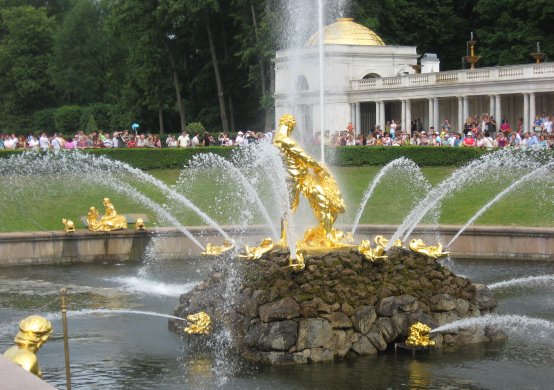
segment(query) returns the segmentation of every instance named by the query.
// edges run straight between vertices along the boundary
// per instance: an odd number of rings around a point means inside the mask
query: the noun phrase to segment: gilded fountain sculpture
[[[103,204],[105,209],[105,213],[102,217],[95,207],[90,207],[89,211],[87,215],[88,230],[97,232],[98,231],[102,231],[106,232],[116,230],[127,229],[127,221],[125,215],[119,215],[109,198],[103,198]]]
[[[275,134],[273,143],[280,151],[288,176],[288,183],[290,194],[290,207],[281,218],[281,232],[279,240],[275,245],[271,238],[266,238],[257,246],[245,246],[242,252],[238,257],[255,261],[278,247],[287,248],[288,225],[287,220],[297,210],[301,194],[306,198],[316,218],[318,225],[307,230],[301,240],[295,243],[296,249],[295,253],[291,253],[289,268],[293,271],[300,271],[304,269],[304,258],[312,252],[329,251],[343,249],[357,250],[369,261],[383,260],[387,258],[385,249],[389,241],[381,235],[375,237],[375,247],[372,247],[369,240],[364,240],[358,245],[352,245],[353,239],[351,233],[346,233],[334,227],[337,217],[347,210],[339,186],[328,168],[311,157],[292,137],[296,122],[294,115],[286,114],[280,118],[279,127]],[[421,239],[415,239],[410,242],[409,250],[435,259],[447,256],[449,252],[443,252],[440,243],[435,246],[427,246]],[[234,249],[234,243],[226,240],[223,245],[219,246],[208,243],[206,249],[202,254],[206,256],[219,256]],[[396,247],[402,247],[402,242],[398,240],[392,245]]]

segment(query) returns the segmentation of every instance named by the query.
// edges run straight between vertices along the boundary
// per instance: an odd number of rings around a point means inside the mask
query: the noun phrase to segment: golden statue
[[[87,217],[88,230],[92,231],[110,231],[122,229],[127,229],[127,221],[125,216],[117,214],[115,208],[108,198],[104,198],[103,203],[105,210],[104,216],[101,216],[96,208],[90,207]]]
[[[64,218],[63,217],[62,222],[64,225],[64,231],[67,233],[71,233],[75,232],[75,228],[74,223],[72,220],[69,220]]]
[[[374,261],[380,259],[387,259],[388,257],[385,253],[385,249],[389,241],[389,240],[378,234],[374,239],[375,244],[375,248],[372,248],[369,240],[363,240],[358,247],[358,251],[365,256],[367,260]],[[399,239],[394,242],[393,247],[402,247],[402,243],[400,239]]]
[[[339,187],[328,169],[308,155],[296,142],[291,136],[296,124],[294,116],[287,114],[280,117],[279,128],[275,135],[274,142],[275,146],[280,149],[291,183],[291,213],[295,212],[298,207],[300,192],[306,197],[318,221],[318,226],[310,229],[306,232],[302,241],[297,244],[301,248],[330,248],[344,246],[343,239],[345,238],[342,232],[333,228],[337,216],[345,211],[345,205]],[[286,214],[282,219],[280,245],[286,245]]]
[[[207,256],[218,256],[231,250],[235,247],[234,243],[231,241],[226,239],[223,241],[223,245],[219,246],[213,245],[210,243],[208,243],[204,252],[201,252],[202,255]]]
[[[188,315],[186,319],[189,321],[189,326],[185,327],[184,331],[188,334],[209,334],[211,331],[211,318],[207,313],[203,312],[199,312],[199,313]]]
[[[108,231],[122,229],[127,229],[127,222],[126,217],[122,215],[118,215],[113,205],[108,198],[103,198],[103,204],[105,209],[105,213],[101,220],[104,231]]]
[[[306,251],[301,250],[296,252],[296,257],[294,258],[291,256],[289,260],[289,268],[290,268],[294,271],[302,271],[305,267],[305,263],[304,258],[307,253],[306,252]]]
[[[15,338],[16,345],[8,349],[3,355],[26,370],[42,378],[42,373],[39,368],[38,360],[36,353],[39,349],[47,340],[53,329],[52,324],[46,318],[36,315],[31,315],[20,322],[19,331]]]
[[[428,246],[420,239],[411,239],[409,246],[410,250],[419,254],[435,259],[448,256],[450,252],[442,252],[442,246],[439,242],[436,246]]]
[[[410,326],[409,330],[409,334],[405,344],[409,347],[421,347],[426,348],[435,346],[435,341],[429,339],[429,332],[432,331],[430,327],[420,322],[418,322]]]
[[[386,259],[389,257],[384,254],[384,248],[377,246],[373,249],[369,240],[363,240],[358,247],[358,252],[365,256],[367,260],[373,261],[381,259]]]
[[[140,230],[144,230],[145,228],[144,222],[142,218],[137,218],[135,224],[135,230],[140,231]]]
[[[246,244],[244,249],[245,253],[238,256],[249,260],[256,260],[261,258],[265,254],[269,252],[274,249],[274,244],[271,238],[266,238],[256,247],[250,247]]]

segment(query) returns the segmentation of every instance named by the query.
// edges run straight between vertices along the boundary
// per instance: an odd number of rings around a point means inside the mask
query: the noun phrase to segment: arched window
[[[365,79],[380,78],[381,76],[379,74],[373,73],[369,73],[367,74],[362,78]]]
[[[304,91],[309,90],[309,87],[308,82],[305,76],[299,76],[297,80],[296,86],[296,90],[299,91]]]

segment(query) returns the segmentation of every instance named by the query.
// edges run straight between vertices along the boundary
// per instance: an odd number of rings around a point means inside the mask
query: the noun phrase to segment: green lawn
[[[1,218],[0,231],[62,230],[62,217],[73,219],[78,229],[83,227],[78,218],[87,214],[89,206],[95,206],[103,213],[102,198],[108,195],[120,213],[147,213],[150,217],[150,224],[167,225],[166,221],[158,220],[155,213],[143,204],[132,192],[127,194],[118,193],[111,187],[88,183],[84,178],[50,178],[29,176],[17,179],[17,185],[0,187],[0,212]],[[483,225],[553,226],[552,185],[544,182],[525,185],[502,199],[477,220],[476,224]],[[207,171],[194,176],[189,186],[178,189],[209,215],[222,224],[241,222],[238,212],[249,207],[253,212],[252,221],[258,223],[263,221],[252,196],[241,192],[240,186],[234,186],[227,181],[216,180],[215,175]],[[402,172],[394,172],[385,176],[370,199],[361,219],[361,223],[390,224],[399,224],[415,205],[427,194],[413,178]],[[442,203],[440,220],[441,224],[463,224],[486,203],[511,183],[505,180],[489,180],[483,183],[467,186],[452,193]],[[341,222],[351,224],[359,204],[368,185],[379,172],[380,167],[345,167],[333,169],[347,204],[347,211]],[[129,184],[136,188],[140,188],[142,193],[167,209],[184,225],[198,225],[203,223],[195,214],[173,201],[166,199],[156,187],[132,179]],[[431,185],[436,185],[456,171],[454,167],[422,168],[422,173]],[[175,169],[150,170],[148,173],[170,185],[175,185],[181,171]],[[269,198],[263,194],[259,197],[264,201]],[[214,194],[220,198],[219,202],[214,202]],[[260,185],[267,192],[268,186]]]

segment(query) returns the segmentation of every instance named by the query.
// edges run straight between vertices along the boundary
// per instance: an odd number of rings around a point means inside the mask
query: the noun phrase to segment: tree
[[[76,0],[74,5],[64,18],[62,26],[55,35],[55,43],[53,60],[49,70],[53,83],[67,104],[81,104],[104,101],[108,94],[111,73],[120,65],[121,51],[118,44],[104,30],[102,17],[99,3],[88,0]]]
[[[113,29],[119,33],[124,40],[129,50],[128,66],[132,68],[132,75],[128,78],[127,91],[127,96],[137,96],[131,92],[132,86],[138,86],[144,93],[145,103],[147,107],[151,109],[155,107],[158,112],[160,131],[163,131],[163,110],[166,105],[167,79],[172,78],[181,125],[181,130],[185,128],[186,124],[185,105],[182,97],[178,51],[174,46],[173,24],[171,19],[167,17],[167,8],[163,6],[165,2],[134,0],[120,0],[111,2],[110,23]]]
[[[476,27],[476,37],[478,41],[478,53],[482,58],[480,62],[484,65],[505,65],[517,63],[525,63],[531,61],[529,53],[536,51],[536,42],[541,41],[541,51],[548,53],[554,53],[554,28],[552,22],[554,18],[554,2],[547,0],[538,0],[531,2],[523,2],[515,0],[506,0],[501,2],[496,0],[478,0],[474,10],[477,15]]]
[[[28,125],[31,111],[51,106],[54,100],[49,76],[46,70],[51,57],[55,24],[54,18],[48,17],[45,8],[35,8],[27,6],[0,9],[0,91],[0,115],[6,123],[0,123],[0,126]]]

